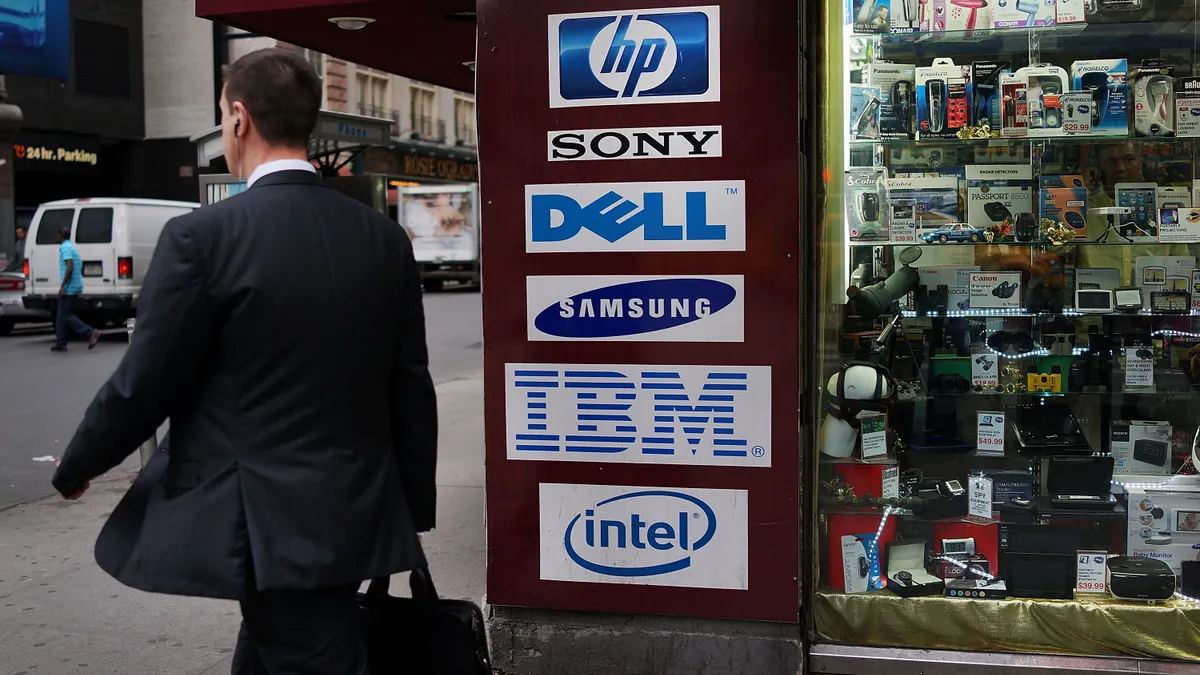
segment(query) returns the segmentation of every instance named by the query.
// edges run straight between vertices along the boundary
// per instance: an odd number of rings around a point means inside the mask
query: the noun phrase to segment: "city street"
[[[151,595],[125,588],[100,571],[91,557],[96,534],[126,489],[137,467],[137,455],[96,483],[80,502],[68,502],[51,496],[49,480],[57,459],[95,390],[118,363],[126,347],[119,338],[103,343],[90,353],[80,345],[67,354],[49,353],[51,335],[43,329],[0,340],[0,362],[5,390],[0,417],[0,675],[59,675],[63,673],[119,673],[123,675],[192,675],[227,672],[238,625],[237,606],[228,602]],[[477,292],[445,292],[426,296],[432,374],[438,386],[440,425],[438,528],[425,538],[425,547],[440,594],[482,602],[485,569],[480,296]],[[408,594],[402,577],[393,584],[393,593]]]

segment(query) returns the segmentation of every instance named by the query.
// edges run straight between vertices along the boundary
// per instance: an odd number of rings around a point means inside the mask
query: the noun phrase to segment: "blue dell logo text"
[[[710,279],[694,278],[672,278],[632,282],[594,289],[568,297],[542,310],[534,320],[534,328],[548,335],[565,338],[605,338],[647,334],[705,319],[729,306],[737,296],[736,289],[727,283]]]
[[[573,517],[564,534],[564,545],[569,558],[579,567],[598,574],[622,577],[643,577],[667,574],[691,567],[693,553],[705,547],[715,536],[718,524],[714,510],[699,498],[679,491],[663,490],[645,490],[620,495],[598,502],[594,509],[587,509]],[[664,502],[675,505],[670,518],[646,518],[638,506],[649,504],[655,506],[654,511],[662,515]],[[649,564],[638,564],[638,551],[656,553],[656,560]],[[610,564],[614,561],[629,561],[625,564]]]
[[[551,107],[583,105],[719,100],[719,7],[705,7],[561,15],[551,17],[550,27],[552,58]]]
[[[709,223],[707,215],[707,197],[704,191],[686,193],[684,222],[679,224],[666,224],[664,214],[664,192],[646,192],[632,199],[611,191],[583,206],[570,196],[559,194],[538,194],[531,197],[532,240],[536,243],[567,241],[579,235],[582,230],[588,230],[610,243],[615,243],[641,228],[646,241],[723,241],[726,237],[726,225]]]

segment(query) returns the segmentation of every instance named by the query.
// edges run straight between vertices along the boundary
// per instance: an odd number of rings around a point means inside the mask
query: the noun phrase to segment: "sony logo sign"
[[[710,157],[722,157],[722,126],[704,126],[700,127],[664,127],[554,131],[548,132],[548,161],[554,161]]]

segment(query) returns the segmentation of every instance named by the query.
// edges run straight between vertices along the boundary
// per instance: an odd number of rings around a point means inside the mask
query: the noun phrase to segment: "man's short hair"
[[[230,103],[241,102],[247,109],[263,139],[272,145],[299,148],[305,147],[314,130],[321,105],[322,83],[312,66],[299,54],[291,50],[279,48],[269,48],[250,53],[223,67],[226,100]]]
[[[71,232],[71,228],[68,226],[64,226],[59,229],[58,233],[61,238],[65,240],[70,238]]]

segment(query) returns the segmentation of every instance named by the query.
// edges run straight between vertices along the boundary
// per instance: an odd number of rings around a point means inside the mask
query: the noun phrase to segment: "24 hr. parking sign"
[[[770,367],[531,364],[506,364],[507,458],[517,460],[531,460],[771,467],[771,412]]]

